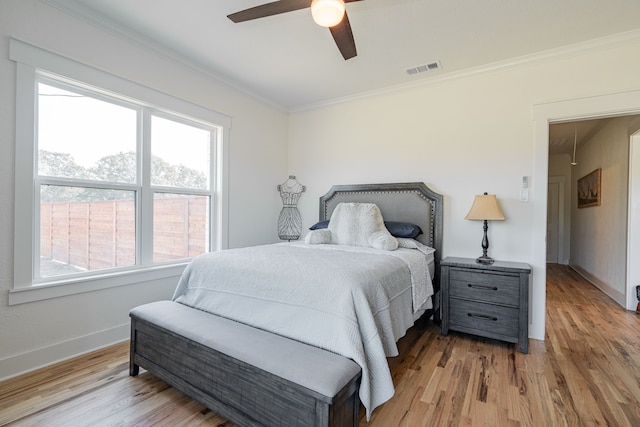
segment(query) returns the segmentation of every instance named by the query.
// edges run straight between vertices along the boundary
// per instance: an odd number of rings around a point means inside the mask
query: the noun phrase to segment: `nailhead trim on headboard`
[[[429,210],[421,219],[419,224],[423,229],[423,233],[427,234],[430,245],[436,249],[436,261],[438,265],[442,255],[442,223],[443,217],[442,212],[443,196],[433,191],[423,183],[419,182],[411,183],[371,184],[339,185],[333,186],[327,193],[320,198],[320,210],[319,214],[320,220],[330,219],[330,214],[337,204],[336,199],[343,201],[368,201],[367,196],[375,197],[388,194],[397,194],[401,199],[404,194],[408,196],[406,200],[410,203],[413,197],[417,196],[425,202],[425,208]],[[385,216],[385,209],[381,207],[385,220],[405,220],[392,217]],[[388,202],[395,205],[397,200]]]

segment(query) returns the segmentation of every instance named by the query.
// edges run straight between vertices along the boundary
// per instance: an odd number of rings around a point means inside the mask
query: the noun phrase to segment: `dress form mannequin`
[[[278,235],[281,240],[297,240],[300,236],[302,229],[302,221],[300,213],[297,208],[298,201],[302,193],[306,191],[306,187],[298,182],[295,176],[290,175],[288,179],[283,183],[276,187],[279,192],[283,203],[283,207],[280,213],[278,221]]]

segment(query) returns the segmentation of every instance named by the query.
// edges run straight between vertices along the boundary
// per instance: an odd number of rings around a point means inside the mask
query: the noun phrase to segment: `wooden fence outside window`
[[[41,258],[69,265],[82,270],[91,270],[135,265],[135,204],[133,200],[115,200],[117,201],[41,203],[40,254]],[[153,260],[157,262],[193,257],[205,252],[208,248],[207,206],[209,197],[195,196],[191,197],[177,197],[157,198],[154,203],[154,237]]]

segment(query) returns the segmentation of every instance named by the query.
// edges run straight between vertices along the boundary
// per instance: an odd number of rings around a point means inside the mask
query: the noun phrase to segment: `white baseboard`
[[[537,323],[530,323],[529,326],[529,338],[537,340],[544,341],[545,337],[545,331],[543,326]]]
[[[573,269],[584,278],[612,299],[621,306],[626,309],[626,298],[624,294],[614,289],[608,284],[604,282],[595,276],[584,269],[576,265],[569,265]]]
[[[72,339],[59,343],[0,359],[0,381],[14,377],[40,368],[96,350],[129,339],[130,329],[130,324],[126,323],[115,327]]]

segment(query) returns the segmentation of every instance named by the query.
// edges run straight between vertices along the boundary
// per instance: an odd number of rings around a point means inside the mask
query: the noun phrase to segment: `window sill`
[[[18,288],[9,291],[9,296],[8,303],[10,306],[37,301],[50,299],[83,293],[129,285],[156,280],[175,278],[176,285],[187,263],[182,263],[153,267],[132,271],[114,273],[97,276],[89,277],[61,282],[49,283],[34,285],[30,287]]]

